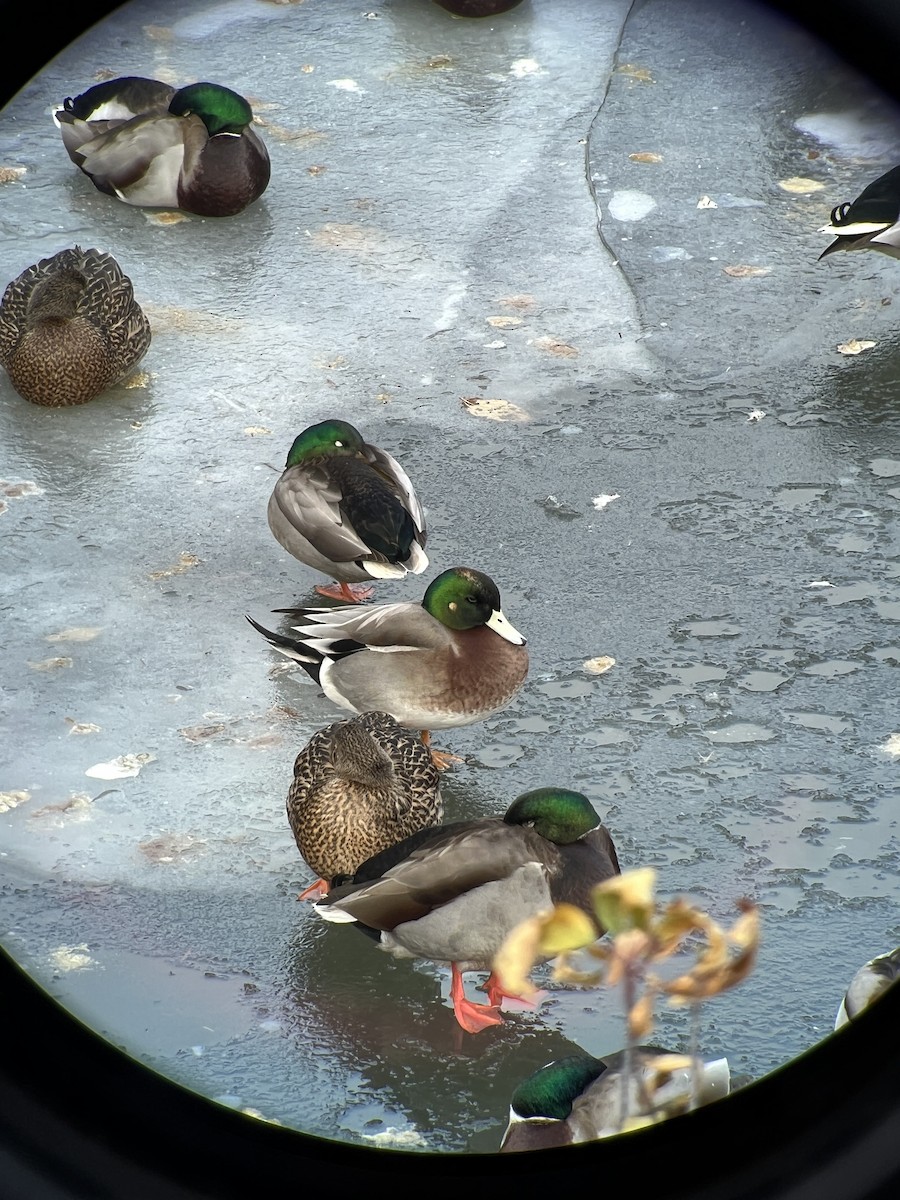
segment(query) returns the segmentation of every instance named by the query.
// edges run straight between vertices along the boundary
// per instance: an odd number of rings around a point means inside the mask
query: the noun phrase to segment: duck
[[[387,711],[404,727],[419,730],[422,741],[430,747],[432,730],[473,724],[505,709],[525,683],[529,662],[525,639],[504,616],[497,584],[486,574],[472,567],[452,567],[439,574],[428,586],[421,601],[274,610],[300,622],[290,636],[269,630],[248,616],[247,620],[278,652],[299,663],[335,705],[359,713],[371,710]],[[432,755],[441,770],[457,757],[432,749]]]
[[[506,937],[520,923],[563,902],[578,906],[596,922],[590,894],[597,884],[621,872],[612,836],[585,795],[561,787],[548,785],[519,794],[503,815],[457,821],[415,834],[364,863],[349,880],[336,876],[327,895],[313,903],[313,910],[327,922],[354,923],[376,940],[380,949],[398,958],[422,959],[451,967],[450,997],[457,1024],[469,1034],[502,1023],[501,1002],[506,995],[490,964]],[[474,1003],[465,996],[463,975],[475,971],[491,971],[484,986],[489,1003]],[[605,931],[597,924],[597,937]]]
[[[852,979],[842,1000],[835,1018],[834,1030],[838,1030],[858,1017],[873,1002],[879,998],[900,979],[900,948],[874,957],[860,967]]]
[[[881,252],[895,258],[900,258],[900,165],[881,176],[868,186],[854,201],[837,206],[832,210],[830,223],[818,230],[836,235],[836,239],[820,254],[819,259],[840,250],[872,250]]]
[[[98,190],[134,206],[176,209],[203,217],[235,216],[260,197],[268,185],[271,171],[268,149],[252,125],[253,115],[249,102],[240,94],[218,83],[198,82],[179,88],[152,78],[125,76],[99,83],[77,96],[66,98],[53,114],[69,157],[92,181]]]
[[[704,1062],[700,1057],[672,1056],[672,1052],[653,1046],[637,1046],[597,1058],[583,1051],[548,1063],[520,1083],[511,1097],[508,1123],[498,1151],[502,1152],[532,1151],[598,1140],[622,1132],[621,1112],[623,1073],[628,1072],[629,1082],[627,1119],[646,1117],[657,1120],[683,1113],[691,1107],[694,1070],[698,1073],[695,1108],[728,1095],[732,1087],[727,1057]]]
[[[134,296],[132,283],[112,254],[93,248],[83,250],[76,244],[30,266],[7,286],[0,302],[0,360],[18,394],[32,403],[50,408],[86,404],[129,373],[145,355],[152,339],[149,321]]]
[[[372,597],[373,587],[350,587],[352,583],[373,579],[403,579],[408,573],[421,574],[430,563],[424,551],[427,535],[424,513],[406,472],[388,452],[366,442],[355,427],[341,419],[329,419],[307,427],[293,440],[284,469],[271,494],[267,512],[269,528],[282,547],[296,559],[339,582],[314,588],[319,594],[354,604]]]
[[[417,736],[404,728],[387,712],[371,711],[331,724],[315,733],[296,757],[286,803],[287,816],[301,858],[319,878],[297,897],[302,900],[327,893],[329,880],[340,875],[351,875],[368,859],[423,828],[439,825],[444,817],[439,774],[427,748]]]

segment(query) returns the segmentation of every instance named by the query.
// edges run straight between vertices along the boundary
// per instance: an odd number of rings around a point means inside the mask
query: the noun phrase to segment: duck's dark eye
[[[471,594],[466,597],[467,602],[475,606],[478,602],[477,597]]]

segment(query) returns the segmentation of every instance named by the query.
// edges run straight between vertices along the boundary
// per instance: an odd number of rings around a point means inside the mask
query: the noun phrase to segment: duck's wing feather
[[[485,884],[507,878],[525,864],[540,861],[540,853],[534,842],[534,831],[508,825],[499,817],[450,824],[431,832],[423,831],[399,845],[416,847],[398,862],[370,882],[356,882],[338,887],[315,907],[325,919],[343,920],[352,919],[372,929],[388,930],[425,916],[437,908]],[[378,857],[383,862],[401,850],[395,846]],[[370,862],[359,869],[356,878],[372,869]]]
[[[385,652],[412,650],[444,650],[453,644],[450,631],[416,602],[399,602],[366,608],[354,605],[325,609],[290,609],[278,610],[303,621],[293,629],[312,644],[351,640],[374,651]]]
[[[138,118],[113,128],[81,146],[79,152],[83,160],[80,165],[85,172],[118,192],[123,192],[145,178],[153,165],[163,161],[168,164],[167,173],[177,180],[184,155],[186,120],[182,117],[153,115]]]
[[[409,477],[397,460],[387,452],[377,447],[366,444],[366,454],[373,468],[397,488],[402,502],[413,521],[419,534],[418,541],[421,546],[425,545],[427,534],[424,513]]]
[[[331,479],[324,468],[299,466],[286,468],[273,491],[274,502],[283,516],[320,554],[336,563],[353,561],[368,554],[369,549],[350,524],[344,523],[341,507],[342,491],[339,485]]]

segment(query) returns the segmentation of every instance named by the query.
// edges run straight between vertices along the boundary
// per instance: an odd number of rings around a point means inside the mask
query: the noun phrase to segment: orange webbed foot
[[[297,896],[298,901],[317,898],[327,895],[329,891],[329,886],[325,880],[319,879],[308,887]]]
[[[374,586],[360,585],[350,585],[342,582],[329,585],[316,585],[314,589],[319,595],[351,604],[361,603],[371,598],[374,594]]]

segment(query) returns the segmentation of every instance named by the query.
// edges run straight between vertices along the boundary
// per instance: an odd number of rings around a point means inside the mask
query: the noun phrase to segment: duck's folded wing
[[[340,920],[354,919],[369,928],[388,930],[421,917],[484,884],[506,878],[519,868],[535,859],[529,840],[522,831],[506,825],[501,818],[484,818],[476,821],[460,822],[412,837],[421,839],[419,846],[379,877],[368,883],[353,883],[335,888],[316,908],[325,919]],[[332,916],[328,909],[337,910]]]
[[[392,604],[378,605],[370,607],[349,606],[327,609],[275,610],[284,612],[303,621],[294,628],[302,637],[328,641],[352,640],[375,651],[388,652],[411,650],[440,650],[448,648],[452,643],[450,631],[426,611],[420,604],[413,602],[399,602]]]
[[[105,182],[117,192],[125,190],[144,178],[150,170],[164,164],[168,176],[177,180],[184,157],[184,122],[182,118],[152,116],[139,118],[111,130],[81,147],[82,169],[90,175]]]
[[[396,486],[404,506],[411,517],[420,535],[419,540],[420,545],[424,546],[426,539],[426,528],[423,510],[408,476],[400,464],[387,452],[377,447],[367,444],[366,449],[367,456],[373,467],[390,483]]]
[[[340,506],[342,495],[340,487],[330,481],[326,473],[318,469],[296,471],[289,469],[282,476],[273,492],[274,501],[282,515],[320,554],[334,562],[349,562],[369,554],[369,549],[350,524],[344,524]]]

